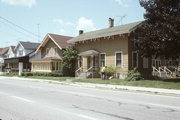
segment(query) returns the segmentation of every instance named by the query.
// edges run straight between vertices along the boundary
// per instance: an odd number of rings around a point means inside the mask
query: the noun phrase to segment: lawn
[[[92,83],[105,84],[120,85],[135,86],[146,87],[159,88],[172,89],[176,89],[180,90],[180,78],[175,78],[177,79],[172,79],[156,80],[145,80],[133,81],[129,81],[117,79],[108,80],[94,79],[74,79],[73,82],[81,82]]]
[[[43,79],[49,80],[62,81],[66,81],[67,79],[71,81],[72,82],[80,82],[87,83],[104,84],[120,85],[135,86],[146,87],[159,88],[172,89],[176,89],[180,90],[180,78],[167,79],[161,80],[146,80],[132,81],[128,81],[119,79],[105,80],[101,80],[100,78],[90,79],[77,79],[70,77],[44,77],[36,76],[32,76],[27,78]]]
[[[66,80],[73,82],[80,82],[87,83],[102,84],[106,84],[119,85],[134,86],[145,87],[160,88],[171,89],[175,89],[180,90],[180,78],[163,79],[161,81],[160,79],[156,80],[144,80],[132,81],[128,81],[119,79],[105,80],[101,80],[100,78],[90,79],[91,78],[87,79],[76,79],[72,77],[54,77],[38,76],[30,76],[25,78],[36,79],[48,80],[61,81],[68,81]],[[10,74],[9,76],[11,76]]]
[[[66,81],[68,79],[73,79],[70,77],[54,77],[40,76],[29,76],[24,78],[37,79],[48,80],[61,81]]]

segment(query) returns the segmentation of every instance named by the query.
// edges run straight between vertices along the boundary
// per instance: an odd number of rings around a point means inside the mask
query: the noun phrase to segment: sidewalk
[[[25,78],[15,77],[0,77],[3,78],[9,78],[19,80],[32,81],[45,82],[50,83],[54,83],[66,85],[76,86],[81,87],[96,88],[112,89],[117,89],[126,90],[135,91],[150,92],[157,93],[172,94],[180,95],[180,90],[166,89],[154,88],[138,87],[129,86],[117,85],[101,84],[86,83],[76,82],[70,82],[72,81],[67,79],[67,81],[56,81],[50,80],[34,79]]]

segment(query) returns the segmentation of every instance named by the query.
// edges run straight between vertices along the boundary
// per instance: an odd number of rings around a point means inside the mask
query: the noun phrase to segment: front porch
[[[8,72],[19,72],[19,74],[20,76],[22,72],[30,72],[31,70],[31,63],[29,63],[29,56],[25,56],[21,57],[16,57],[4,59],[4,63],[6,64],[5,71]]]
[[[99,72],[101,67],[100,66],[101,62],[100,64],[100,55],[99,57],[100,53],[98,51],[94,50],[90,50],[83,52],[77,55],[79,56],[78,63],[78,68],[75,73],[76,73],[76,77],[82,78],[86,78],[91,77],[93,78],[98,76],[98,72]]]
[[[62,72],[62,63],[61,59],[57,58],[44,58],[46,59],[34,60],[32,62],[32,67],[31,72]]]
[[[156,59],[152,59],[152,69],[153,67],[152,75],[161,77],[163,78],[176,77],[180,76],[180,62],[177,60],[166,60]]]

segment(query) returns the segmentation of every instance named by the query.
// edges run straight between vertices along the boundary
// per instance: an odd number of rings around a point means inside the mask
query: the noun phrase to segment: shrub
[[[105,72],[108,78],[111,76],[115,76],[114,75],[116,71],[115,67],[109,66],[107,68],[106,66]]]
[[[130,81],[135,81],[143,79],[142,75],[140,74],[136,68],[134,68],[134,69],[129,71],[125,79],[125,80]]]
[[[28,77],[29,76],[42,76],[55,77],[61,77],[64,75],[60,72],[24,72],[23,71],[22,76]]]
[[[3,75],[5,76],[18,76],[20,74],[16,72],[12,73],[7,73]]]

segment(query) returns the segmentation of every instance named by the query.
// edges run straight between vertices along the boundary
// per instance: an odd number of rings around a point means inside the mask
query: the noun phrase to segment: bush
[[[105,72],[108,78],[111,76],[115,76],[114,75],[116,71],[115,67],[109,66],[105,68]]]
[[[24,72],[23,71],[22,76],[28,77],[29,76],[41,76],[54,77],[61,77],[64,75],[62,73],[58,72]]]
[[[129,81],[133,81],[142,80],[143,78],[141,74],[140,74],[136,68],[134,69],[129,71],[125,79],[125,80]]]
[[[20,74],[16,72],[12,73],[8,73],[2,75],[6,76],[18,76]]]

